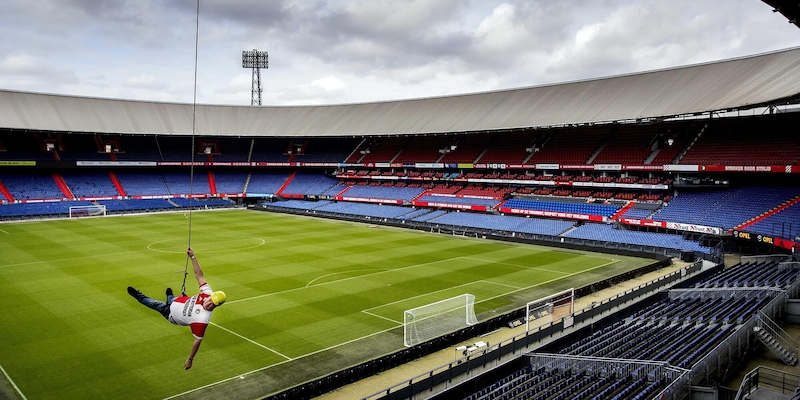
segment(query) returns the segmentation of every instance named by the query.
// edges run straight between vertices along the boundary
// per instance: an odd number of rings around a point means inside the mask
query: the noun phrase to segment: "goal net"
[[[72,218],[92,216],[102,216],[106,215],[106,205],[96,204],[95,205],[83,206],[69,206],[69,217]]]
[[[475,296],[471,294],[464,294],[455,297],[404,311],[404,346],[409,347],[477,323],[477,319],[474,310]]]
[[[541,318],[548,317],[553,320],[569,315],[574,311],[574,287],[543,298],[527,303],[526,308],[526,331],[531,330],[531,322]]]

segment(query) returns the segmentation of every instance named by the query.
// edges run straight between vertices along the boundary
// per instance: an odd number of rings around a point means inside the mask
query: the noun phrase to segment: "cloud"
[[[262,71],[264,104],[315,104],[357,102],[434,96],[521,87],[607,76],[729,58],[800,45],[798,29],[761,2],[750,0],[635,0],[576,0],[572,1],[532,0],[217,0],[200,2],[197,84],[198,102],[216,104],[250,104],[250,71],[241,68],[241,51],[255,48],[270,52],[270,69]],[[28,0],[3,0],[0,7],[0,88],[98,96],[192,102],[195,69],[195,1],[146,0],[37,0],[34,8]]]
[[[16,53],[7,56],[0,60],[0,69],[5,73],[28,73],[44,64],[40,62],[35,58],[29,54],[23,53]]]
[[[347,88],[346,82],[339,78],[334,76],[326,76],[321,78],[315,79],[308,83],[284,88],[277,93],[277,98],[288,98],[293,99],[285,103],[290,105],[301,104],[322,104],[329,103],[342,96]]]
[[[327,76],[320,79],[317,79],[311,82],[310,87],[320,88],[325,91],[340,91],[345,89],[346,85],[342,80],[332,76]]]
[[[143,75],[133,76],[127,79],[125,83],[128,86],[132,88],[155,89],[163,89],[165,86],[163,82],[159,79],[152,75],[142,74]]]
[[[79,79],[73,71],[58,66],[51,61],[42,59],[26,52],[16,52],[0,58],[0,88],[12,87],[20,90],[42,92],[50,92],[60,90],[79,81]]]
[[[475,35],[480,47],[484,50],[494,53],[503,53],[516,50],[521,40],[525,39],[528,35],[525,26],[519,23],[515,19],[515,6],[505,3],[496,7],[492,12],[492,14],[483,20],[476,30]]]

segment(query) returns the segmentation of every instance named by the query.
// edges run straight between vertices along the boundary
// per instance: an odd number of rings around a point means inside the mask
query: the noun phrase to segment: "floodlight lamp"
[[[255,49],[251,51],[242,51],[242,64],[243,68],[248,68],[252,69],[251,105],[261,105],[261,94],[262,92],[260,74],[260,69],[268,68],[268,53],[265,51],[259,51]]]
[[[268,68],[268,51],[259,51],[255,49],[251,51],[242,51],[242,67],[245,68],[262,68],[260,69]]]

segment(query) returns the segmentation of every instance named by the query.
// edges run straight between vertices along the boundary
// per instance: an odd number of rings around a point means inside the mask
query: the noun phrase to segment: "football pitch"
[[[0,397],[7,395],[30,399],[80,399],[257,398],[403,348],[403,311],[466,293],[475,294],[478,319],[483,320],[523,306],[528,302],[567,288],[581,286],[649,264],[652,260],[533,246],[348,222],[239,209],[191,213],[169,213],[0,224],[0,360]],[[175,326],[128,295],[125,287],[132,286],[161,301],[168,286],[179,292],[187,259],[185,251],[190,241],[212,289],[226,291],[229,302],[216,310],[191,370],[182,370],[194,339],[187,327]],[[198,288],[188,264],[187,294],[195,294]]]

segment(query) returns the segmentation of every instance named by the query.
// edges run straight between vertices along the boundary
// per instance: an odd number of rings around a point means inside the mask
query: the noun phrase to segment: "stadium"
[[[795,130],[800,123],[800,48],[794,48],[729,60],[559,84],[432,98],[320,106],[231,106],[110,99],[0,90],[0,289],[4,294],[0,349],[0,397],[15,399],[73,398],[466,399],[722,399],[797,398],[800,278],[800,143]],[[190,334],[165,324],[130,299],[124,288],[131,284],[150,294],[185,283],[186,242],[196,250],[211,283],[231,296],[209,327],[209,336],[191,372],[179,370]],[[795,24],[799,9],[790,2],[764,1]],[[164,376],[185,373],[192,378],[169,380]]]

